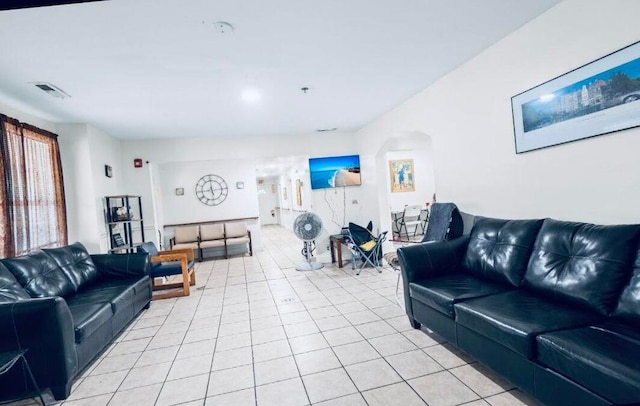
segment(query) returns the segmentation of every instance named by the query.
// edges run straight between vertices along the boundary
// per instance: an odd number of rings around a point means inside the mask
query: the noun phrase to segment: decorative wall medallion
[[[224,179],[218,175],[208,174],[199,179],[196,185],[195,190],[197,198],[204,204],[211,206],[215,206],[221,204],[226,198],[228,194],[228,187]]]

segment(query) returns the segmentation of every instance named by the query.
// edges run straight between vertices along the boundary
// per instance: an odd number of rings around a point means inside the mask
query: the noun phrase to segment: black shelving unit
[[[105,215],[109,239],[110,252],[134,252],[136,247],[145,241],[144,226],[142,211],[141,197],[130,195],[119,195],[115,196],[105,196],[105,204],[106,210]],[[140,227],[140,238],[135,238],[133,231],[134,224]]]

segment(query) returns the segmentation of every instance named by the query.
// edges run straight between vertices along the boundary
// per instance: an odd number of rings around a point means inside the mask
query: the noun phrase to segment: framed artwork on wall
[[[410,192],[415,191],[414,163],[414,159],[403,159],[399,160],[389,160],[389,166],[391,190],[392,193],[401,192]]]
[[[299,179],[297,179],[296,182],[296,203],[298,207],[302,206],[302,181]]]
[[[516,154],[640,126],[640,42],[637,42],[517,95],[511,98]]]

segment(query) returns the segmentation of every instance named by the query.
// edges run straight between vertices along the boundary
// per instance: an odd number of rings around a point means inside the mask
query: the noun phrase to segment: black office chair
[[[387,230],[376,236],[372,231],[371,221],[366,228],[353,223],[349,223],[347,237],[349,241],[347,244],[353,256],[352,265],[352,269],[356,269],[356,262],[363,261],[358,267],[357,276],[361,271],[367,264],[375,268],[381,273],[380,262],[382,255],[382,245],[386,238]]]

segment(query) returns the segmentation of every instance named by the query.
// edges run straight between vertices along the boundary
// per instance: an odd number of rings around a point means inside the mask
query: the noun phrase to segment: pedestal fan
[[[293,230],[297,237],[304,241],[304,246],[302,250],[302,254],[306,259],[306,263],[300,264],[296,266],[296,270],[301,271],[317,270],[323,267],[322,263],[312,261],[313,253],[315,249],[315,239],[318,237],[322,230],[322,222],[319,216],[314,213],[307,212],[298,215],[294,221]]]

